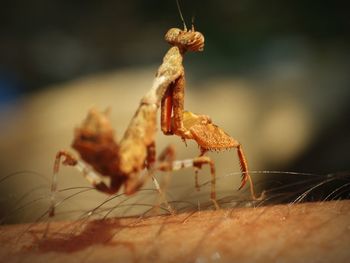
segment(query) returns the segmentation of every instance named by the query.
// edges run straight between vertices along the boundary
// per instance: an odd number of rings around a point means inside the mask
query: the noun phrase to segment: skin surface
[[[350,258],[349,246],[350,242],[350,200],[315,203],[308,203],[293,205],[281,205],[253,208],[245,208],[210,211],[200,211],[168,216],[160,216],[145,218],[119,218],[95,221],[54,222],[50,224],[45,238],[43,238],[47,224],[43,223],[28,225],[19,225],[5,226],[1,227],[0,244],[0,257],[7,262],[149,262],[230,262],[234,261],[239,262],[349,262]]]

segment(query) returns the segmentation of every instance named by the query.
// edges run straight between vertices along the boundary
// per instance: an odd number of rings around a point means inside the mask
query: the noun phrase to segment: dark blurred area
[[[47,1],[41,0],[27,1],[16,0],[2,2],[0,13],[0,67],[1,97],[2,103],[17,95],[24,94],[44,88],[49,84],[69,80],[85,74],[128,66],[140,66],[151,63],[158,63],[165,49],[160,32],[164,32],[171,26],[182,26],[177,9],[175,0],[163,1],[159,0],[149,1],[132,0],[126,1]],[[201,56],[197,58],[197,63],[211,65],[215,61],[215,67],[210,67],[210,72],[226,73],[245,73],[253,71],[267,60],[277,60],[276,56],[291,59],[295,56],[308,55],[299,53],[310,47],[315,54],[319,53],[321,59],[325,56],[349,56],[350,22],[345,1],[263,1],[199,1],[181,1],[184,16],[189,25],[193,16],[196,27],[203,32],[208,40],[205,57]],[[270,53],[265,51],[269,45]]]
[[[180,3],[188,28],[194,19],[194,26],[206,36],[205,53],[186,56],[185,62],[186,76],[190,77],[191,90],[203,99],[190,99],[186,102],[192,110],[197,102],[201,113],[213,115],[215,121],[237,137],[246,147],[252,169],[310,172],[320,174],[344,172],[347,179],[349,170],[350,124],[348,120],[350,113],[350,19],[346,1],[304,1],[300,0],[276,1],[241,0],[193,1],[184,0]],[[163,38],[165,32],[171,27],[183,27],[175,0],[162,0],[146,1],[136,0],[120,1],[15,0],[2,2],[0,10],[0,112],[1,150],[0,167],[3,176],[15,171],[28,168],[37,171],[42,164],[51,169],[51,157],[58,148],[69,144],[74,126],[84,115],[72,114],[73,110],[84,111],[93,103],[89,100],[79,103],[77,98],[84,100],[84,85],[95,85],[96,90],[86,88],[86,94],[94,99],[104,100],[97,92],[104,84],[111,92],[124,96],[105,95],[125,104],[118,105],[122,109],[132,106],[133,113],[135,106],[122,96],[141,97],[138,90],[131,94],[132,87],[144,87],[149,75],[151,80],[155,70],[142,72],[143,69],[159,65],[168,47]],[[87,76],[108,74],[115,71],[117,83],[113,78],[105,77],[111,82],[89,79],[85,82],[73,82]],[[126,127],[127,121],[119,123],[120,127]],[[66,93],[65,97],[58,95],[59,90]],[[67,90],[74,90],[74,99]],[[112,102],[106,101],[102,107],[108,106]],[[295,179],[290,177],[285,182],[290,183]],[[129,73],[129,69],[135,70],[135,75]],[[121,89],[128,91],[121,95]],[[349,197],[348,189],[344,194]]]

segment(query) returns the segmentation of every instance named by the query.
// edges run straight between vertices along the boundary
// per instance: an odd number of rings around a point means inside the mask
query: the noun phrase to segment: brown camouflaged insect
[[[213,162],[209,157],[203,155],[210,150],[221,150],[231,148],[237,148],[242,174],[241,189],[249,179],[252,197],[255,198],[253,186],[248,170],[247,162],[240,144],[212,122],[208,116],[195,114],[184,110],[184,92],[185,84],[184,69],[182,61],[186,51],[202,51],[204,47],[204,36],[193,28],[188,31],[184,25],[184,30],[173,28],[166,33],[165,40],[172,46],[164,57],[162,64],[159,68],[151,88],[141,100],[140,104],[127,129],[122,139],[117,143],[108,116],[108,112],[100,112],[95,109],[90,110],[86,118],[80,127],[76,129],[72,146],[80,155],[81,159],[93,168],[88,167],[67,151],[62,150],[57,153],[54,166],[50,215],[53,216],[55,204],[55,193],[57,189],[57,176],[62,157],[64,165],[74,166],[80,170],[84,176],[97,190],[109,194],[113,194],[119,191],[120,187],[124,185],[124,193],[128,195],[135,193],[156,170],[167,171],[172,171],[187,167],[194,167],[199,169],[205,164],[210,165],[211,177],[211,198],[216,205],[215,178],[215,167]],[[175,134],[185,140],[192,139],[197,142],[201,150],[200,156],[191,159],[180,161],[174,161],[174,151],[171,146],[166,148],[156,161],[155,137],[157,124],[156,115],[161,104],[161,129],[165,135]],[[103,177],[110,179],[109,183],[105,183]]]

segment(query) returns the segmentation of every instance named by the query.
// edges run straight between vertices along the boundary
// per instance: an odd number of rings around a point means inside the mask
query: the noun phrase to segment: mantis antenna
[[[191,30],[194,31],[195,31],[195,25],[194,27],[195,21],[195,13],[192,17],[191,22],[192,26],[191,24]]]
[[[183,23],[184,29],[184,31],[187,31],[187,27],[184,19],[182,13],[179,2],[179,0],[176,0],[177,5],[180,17]]]

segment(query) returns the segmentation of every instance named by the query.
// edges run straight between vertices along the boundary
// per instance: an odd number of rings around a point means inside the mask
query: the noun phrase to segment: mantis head
[[[178,28],[171,28],[166,34],[165,36],[165,40],[170,44],[174,46],[177,46],[182,50],[188,51],[187,50],[196,52],[197,51],[203,51],[204,47],[204,38],[203,34],[193,29],[189,30],[186,29],[182,30]]]

